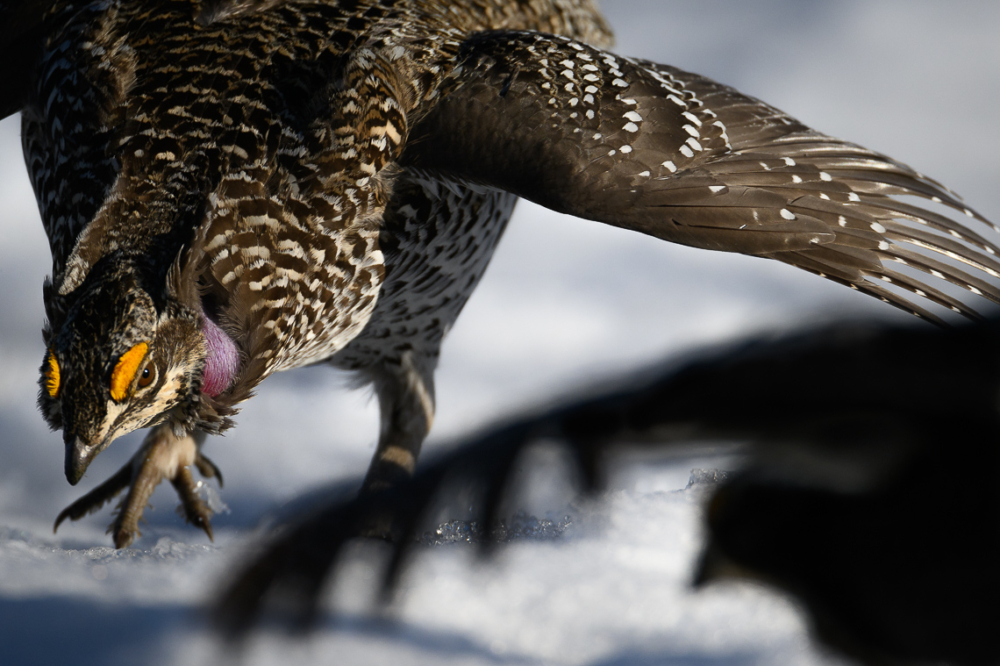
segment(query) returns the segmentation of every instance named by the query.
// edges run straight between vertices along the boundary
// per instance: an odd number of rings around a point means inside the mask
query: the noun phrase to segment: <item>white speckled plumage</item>
[[[46,290],[48,357],[64,367],[64,391],[39,398],[50,424],[64,429],[71,482],[115,435],[158,422],[183,431],[224,429],[235,408],[272,372],[323,361],[359,371],[379,392],[384,428],[366,488],[409,471],[433,418],[433,373],[441,341],[482,274],[518,195],[557,210],[697,247],[751,254],[790,263],[936,321],[934,311],[905,299],[901,291],[974,318],[971,305],[923,281],[927,274],[999,303],[997,245],[963,224],[895,197],[910,194],[947,206],[978,224],[987,222],[939,184],[887,157],[821,134],[759,101],[691,73],[607,52],[610,33],[588,0],[470,0],[452,4],[426,0],[349,0],[309,3],[286,0],[174,0],[0,4],[14,16],[13,43],[37,41],[38,59],[29,77],[5,80],[16,100],[2,111],[23,110],[25,153],[52,251],[54,281]],[[156,372],[150,388],[131,383],[127,402],[106,407],[107,370],[139,342],[150,348],[141,368]],[[236,350],[240,366],[219,379],[214,349]],[[25,5],[42,8],[33,24],[19,13]],[[933,255],[966,264],[972,273]]]

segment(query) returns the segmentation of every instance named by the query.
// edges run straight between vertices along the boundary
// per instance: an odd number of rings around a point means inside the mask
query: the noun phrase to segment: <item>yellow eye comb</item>
[[[140,343],[135,345],[128,351],[121,356],[112,374],[110,392],[112,399],[119,403],[126,398],[129,388],[148,349],[147,343]]]
[[[58,362],[53,351],[51,349],[48,351],[47,366],[44,372],[45,384],[46,391],[51,398],[56,398],[59,392],[61,380],[60,375],[60,370]]]

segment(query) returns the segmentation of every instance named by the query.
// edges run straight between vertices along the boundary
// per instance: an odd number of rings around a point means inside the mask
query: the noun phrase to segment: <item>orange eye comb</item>
[[[121,356],[112,374],[110,392],[112,399],[119,403],[126,398],[129,388],[148,349],[147,343],[139,343]]]
[[[48,351],[47,366],[44,372],[45,384],[45,388],[48,394],[52,398],[56,398],[59,392],[61,380],[60,375],[60,370],[58,362],[53,351],[51,349]]]

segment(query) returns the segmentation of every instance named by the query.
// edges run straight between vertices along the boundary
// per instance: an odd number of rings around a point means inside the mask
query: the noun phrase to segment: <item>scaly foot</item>
[[[137,525],[156,486],[164,479],[170,480],[181,499],[181,505],[187,521],[204,530],[211,540],[213,535],[210,519],[213,513],[197,493],[198,485],[190,469],[194,465],[205,478],[217,478],[222,486],[222,477],[217,467],[199,451],[204,436],[201,432],[177,436],[170,425],[165,424],[155,427],[150,431],[137,454],[113,476],[62,511],[56,519],[54,532],[67,517],[74,521],[98,510],[128,486],[129,492],[119,505],[116,518],[107,531],[112,534],[116,548],[124,548],[131,544],[136,536],[141,536]]]

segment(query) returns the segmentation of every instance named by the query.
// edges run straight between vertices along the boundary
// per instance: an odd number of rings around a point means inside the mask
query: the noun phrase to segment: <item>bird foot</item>
[[[376,508],[367,514],[358,528],[357,536],[380,540],[390,543],[400,542],[404,538],[405,532],[403,521],[391,510],[387,508]],[[379,481],[372,483],[370,473],[358,494],[361,498],[393,489],[393,484]]]
[[[403,540],[404,530],[398,519],[389,512],[373,514],[369,519],[361,528],[357,534],[361,537],[380,540],[390,543],[397,543]]]
[[[118,506],[115,519],[107,531],[112,534],[116,548],[124,548],[131,544],[136,536],[141,536],[138,525],[148,501],[156,487],[165,479],[170,480],[181,500],[181,509],[187,521],[205,531],[210,540],[214,540],[210,519],[213,511],[198,494],[199,482],[195,480],[191,470],[192,465],[206,478],[217,478],[222,486],[222,475],[216,466],[200,452],[201,434],[185,434],[179,437],[168,423],[153,428],[144,440],[140,450],[113,476],[63,510],[55,521],[54,532],[67,517],[74,521],[97,511],[127,487],[129,492]]]

